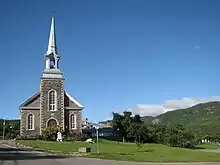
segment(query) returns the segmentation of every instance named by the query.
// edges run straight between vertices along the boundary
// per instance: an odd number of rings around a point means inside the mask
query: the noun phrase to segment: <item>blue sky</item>
[[[50,0],[46,1],[20,0],[0,1],[0,39],[1,61],[0,102],[1,118],[19,118],[18,105],[39,90],[40,77],[45,66],[44,57],[47,47],[51,17],[55,14],[55,20],[58,48],[61,58],[61,68],[65,76],[65,89],[85,106],[83,117],[87,117],[92,121],[108,119],[112,111],[122,111],[127,108],[135,107],[140,104],[145,105],[161,105],[167,100],[187,98],[208,98],[212,96],[219,96],[220,90],[220,0],[214,0],[119,0],[104,1],[100,0],[72,0],[66,1]]]

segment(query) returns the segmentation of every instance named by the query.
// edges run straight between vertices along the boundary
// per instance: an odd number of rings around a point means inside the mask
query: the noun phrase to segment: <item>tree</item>
[[[112,119],[113,126],[115,130],[119,129],[120,136],[125,137],[123,138],[127,139],[128,130],[130,125],[132,122],[132,116],[131,118],[132,113],[128,111],[124,111],[123,114],[123,115],[118,114],[120,113],[114,113],[113,111],[113,121]]]
[[[20,131],[20,120],[5,120],[5,130],[4,135],[5,137],[3,138],[7,139],[11,139],[10,138],[14,139],[15,137],[19,135]],[[0,119],[0,136],[4,136],[3,135],[4,119]]]
[[[113,115],[112,124],[114,129],[117,130],[119,129],[120,133],[119,131],[120,136],[123,136],[125,131],[124,130],[123,126],[122,125],[123,116],[118,113],[114,113],[113,111]]]
[[[148,125],[149,133],[149,142],[154,143],[158,143],[163,144],[165,140],[165,136],[167,132],[167,127],[165,125],[157,124],[151,124],[153,125]]]
[[[139,123],[143,123],[143,121],[141,119],[140,115],[136,114],[133,118],[133,121],[131,122]]]
[[[165,138],[165,144],[166,144],[173,147],[191,148],[193,148],[195,144],[195,137],[193,133],[188,129],[186,128],[181,124],[178,124],[174,125],[169,125],[167,128],[167,132]]]
[[[149,133],[150,133],[148,128],[147,125],[146,125],[142,123],[131,123],[130,128],[129,126],[127,138],[132,141],[137,141],[141,142],[139,141],[146,143],[144,142],[148,142],[149,138]]]
[[[125,115],[121,118],[123,119],[121,125],[122,123],[123,130],[124,128],[124,133],[123,137],[127,140],[127,138],[128,130],[132,122],[132,116],[131,118],[132,113],[128,111],[124,111],[123,114]]]
[[[192,148],[197,144],[198,140],[196,140],[195,136],[192,131],[181,124],[173,124],[167,125],[155,124],[147,125],[143,122],[142,121],[140,116],[136,115],[132,118],[132,113],[127,111],[124,111],[123,115],[121,115],[117,113],[113,113],[113,118],[112,122],[115,129],[119,129],[120,133],[120,136],[124,137],[127,140],[131,142],[136,142],[139,148],[145,143],[147,142],[154,143],[159,143],[168,145],[173,147],[177,147]]]

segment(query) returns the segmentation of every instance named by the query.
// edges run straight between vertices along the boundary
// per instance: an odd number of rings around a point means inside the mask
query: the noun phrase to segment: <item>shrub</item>
[[[165,135],[165,144],[172,147],[190,148],[194,148],[194,147],[197,143],[197,142],[193,133],[182,125],[180,124],[176,124],[178,125],[172,125],[168,126],[167,131],[167,133]]]
[[[42,138],[43,140],[52,141],[56,141],[57,137],[57,134],[59,130],[58,128],[47,128],[43,130],[42,133]]]
[[[143,139],[142,141],[140,135],[138,139],[136,139],[136,144],[139,150],[140,149],[144,146],[144,144]]]

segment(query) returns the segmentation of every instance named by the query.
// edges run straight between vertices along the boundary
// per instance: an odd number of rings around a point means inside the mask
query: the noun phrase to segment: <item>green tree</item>
[[[112,124],[114,129],[117,130],[119,129],[119,134],[120,136],[124,136],[125,132],[124,134],[125,131],[122,125],[123,116],[118,113],[114,113],[113,111],[113,115]]]
[[[167,132],[167,127],[164,125],[156,124],[152,124],[154,125],[150,125],[149,128],[149,133],[150,131],[149,135],[150,137],[149,136],[150,141],[149,139],[150,142],[163,144],[165,140],[165,136]]]
[[[188,129],[186,128],[181,124],[178,124],[174,125],[169,125],[167,128],[167,132],[165,136],[165,144],[166,144],[173,147],[175,147],[190,148],[194,147],[195,143],[195,137],[193,133]]]
[[[137,114],[133,117],[133,121],[131,122],[139,123],[143,123],[142,119],[141,121],[141,116],[138,114]]]
[[[13,138],[12,139],[19,135],[20,133],[20,120],[5,120],[5,126],[4,125],[4,119],[0,119],[0,136],[3,136],[3,132],[4,126],[5,128],[4,137],[5,139],[9,139]]]
[[[130,125],[132,122],[132,116],[131,118],[132,113],[128,111],[124,111],[123,114],[123,115],[118,114],[120,113],[113,113],[113,121],[112,119],[113,126],[115,130],[119,129],[120,136],[124,137],[127,141],[128,128],[129,130]]]
[[[131,124],[128,130],[127,138],[131,141],[137,141],[135,142],[139,141],[140,143],[140,141],[144,143],[149,141],[149,134],[150,132],[147,126],[148,125],[146,125],[143,123],[131,123]]]

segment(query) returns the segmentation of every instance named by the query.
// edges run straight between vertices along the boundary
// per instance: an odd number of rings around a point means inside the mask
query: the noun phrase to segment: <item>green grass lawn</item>
[[[174,148],[159,144],[145,144],[139,151],[136,144],[130,143],[124,143],[120,142],[119,144],[116,142],[101,140],[99,144],[100,148],[100,155],[96,155],[96,144],[92,144],[92,153],[86,156],[87,157],[100,158],[105,159],[124,160],[128,161],[151,162],[215,162],[220,161],[220,153],[216,153],[202,152],[198,150],[184,149],[178,148]],[[33,140],[34,141],[28,140],[24,141],[18,141],[19,143],[37,148],[40,148],[48,150],[54,150],[58,152],[66,153],[70,153],[77,152],[78,148],[87,145],[83,142],[53,142]]]

